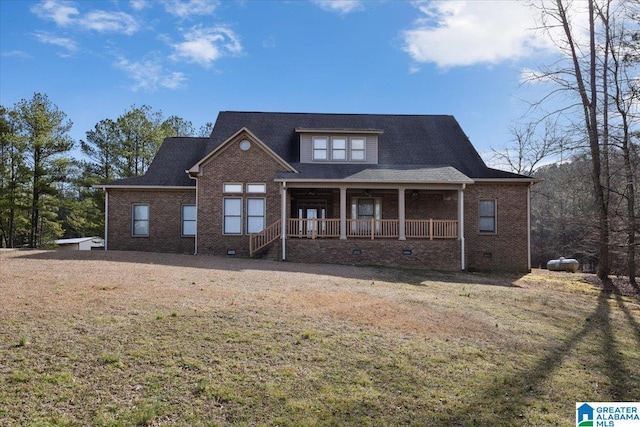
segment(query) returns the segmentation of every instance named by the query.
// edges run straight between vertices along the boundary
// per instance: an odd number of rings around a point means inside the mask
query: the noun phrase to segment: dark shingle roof
[[[471,178],[527,178],[523,176],[488,168],[483,161],[453,116],[441,115],[344,114],[296,113],[243,112],[223,111],[219,114],[206,151],[210,152],[243,127],[247,128],[285,160],[291,164],[300,162],[298,128],[309,129],[359,129],[364,130],[379,129],[383,131],[379,138],[379,165],[449,165]]]
[[[346,179],[351,176],[366,179],[386,178],[390,180],[396,177],[407,182],[421,178],[432,179],[439,176],[452,182],[465,176],[474,179],[528,179],[528,177],[487,167],[453,116],[443,115],[338,114],[247,112],[224,111],[219,113],[210,138],[166,138],[145,175],[113,182],[108,185],[179,186],[195,186],[194,182],[185,172],[241,129],[246,128],[300,172],[295,178]],[[300,164],[299,136],[295,129],[356,130],[366,131],[379,130],[378,165],[318,164]],[[277,177],[291,179],[292,175],[284,173]]]
[[[195,182],[185,172],[207,154],[206,148],[210,138],[200,138],[176,137],[165,139],[148,169],[145,175],[141,176],[114,181],[108,185],[137,186],[195,186]]]

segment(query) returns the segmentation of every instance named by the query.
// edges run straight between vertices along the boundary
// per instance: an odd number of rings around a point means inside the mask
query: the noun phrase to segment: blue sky
[[[534,13],[517,1],[362,1],[332,0],[302,1],[228,0],[223,1],[169,0],[42,1],[4,0],[0,2],[0,104],[6,107],[42,91],[75,123],[70,135],[77,141],[101,119],[118,117],[133,105],[147,104],[167,116],[176,115],[192,122],[196,129],[215,118],[220,110],[356,113],[441,114],[454,115],[480,153],[509,145],[510,130],[528,109],[522,99],[535,100],[531,90],[520,85],[523,72],[549,59],[554,50],[541,35],[529,30],[534,27]]]

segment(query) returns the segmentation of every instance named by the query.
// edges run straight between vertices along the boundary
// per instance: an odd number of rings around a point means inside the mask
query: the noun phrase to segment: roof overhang
[[[333,181],[329,180],[305,181],[298,181],[280,180],[287,188],[294,189],[298,188],[331,189],[343,188],[354,189],[397,190],[401,188],[407,190],[421,190],[444,191],[453,191],[465,188],[466,184],[462,183],[432,183],[422,182],[424,183],[411,182],[405,183],[401,182],[359,181]]]
[[[378,165],[365,166],[356,170],[342,170],[335,174],[335,168],[333,176],[329,176],[323,172],[322,168],[302,169],[300,174],[281,173],[275,178],[275,182],[304,183],[308,184],[317,183],[351,184],[358,183],[369,184],[414,185],[452,185],[456,186],[473,184],[475,181],[451,166],[431,167],[412,167],[408,166],[388,167],[376,167]]]

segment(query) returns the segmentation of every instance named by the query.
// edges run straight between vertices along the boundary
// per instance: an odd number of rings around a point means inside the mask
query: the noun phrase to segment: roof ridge
[[[234,110],[224,110],[219,112],[222,113],[260,114],[294,115],[313,115],[336,116],[376,116],[399,117],[455,117],[451,114],[431,114],[409,113],[350,113],[328,112],[299,112],[289,111],[291,112],[283,111],[256,111]]]

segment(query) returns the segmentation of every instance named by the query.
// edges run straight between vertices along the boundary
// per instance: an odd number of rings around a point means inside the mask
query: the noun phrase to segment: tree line
[[[63,112],[45,94],[36,93],[29,99],[23,99],[11,107],[0,106],[0,247],[45,247],[60,237],[102,236],[104,228],[104,194],[91,186],[144,174],[165,137],[197,135],[191,122],[177,116],[164,117],[161,111],[155,111],[149,106],[132,107],[117,118],[102,120],[86,133],[86,138],[75,143],[69,135],[72,123]],[[199,129],[197,136],[209,136],[213,124],[208,123]],[[79,148],[82,158],[74,158],[71,151]]]
[[[526,123],[514,129],[514,146],[496,152],[497,159],[515,171],[539,177],[544,181],[532,188],[532,240],[534,265],[542,265],[550,258],[559,256],[572,257],[592,266],[602,280],[612,273],[628,275],[631,282],[635,284],[637,242],[637,209],[639,166],[638,156],[640,81],[640,3],[635,0],[588,0],[581,2],[566,0],[533,0],[530,4],[540,17],[538,29],[552,41],[559,54],[559,59],[532,72],[528,81],[545,88],[543,98],[532,103]],[[551,157],[553,164],[543,166]]]
[[[495,150],[496,159],[513,171],[542,179],[531,189],[532,241],[533,266],[544,266],[548,260],[560,256],[577,258],[604,279],[612,273],[628,275],[635,284],[638,223],[638,179],[640,175],[639,139],[640,63],[640,2],[627,0],[587,0],[579,3],[566,0],[532,0],[530,5],[540,18],[539,29],[555,44],[560,58],[532,72],[528,81],[546,89],[542,98],[532,103],[525,121],[512,129],[513,141],[510,147]],[[45,95],[36,93],[31,99],[20,101],[11,108],[0,107],[0,240],[3,247],[41,247],[56,238],[102,235],[104,220],[104,195],[91,185],[144,174],[163,139],[169,136],[195,136],[192,123],[176,116],[166,117],[148,106],[132,107],[117,118],[100,120],[77,145],[67,136],[72,123]],[[84,159],[73,159],[69,153],[74,146],[80,147]],[[213,124],[207,123],[196,135],[209,136]]]

